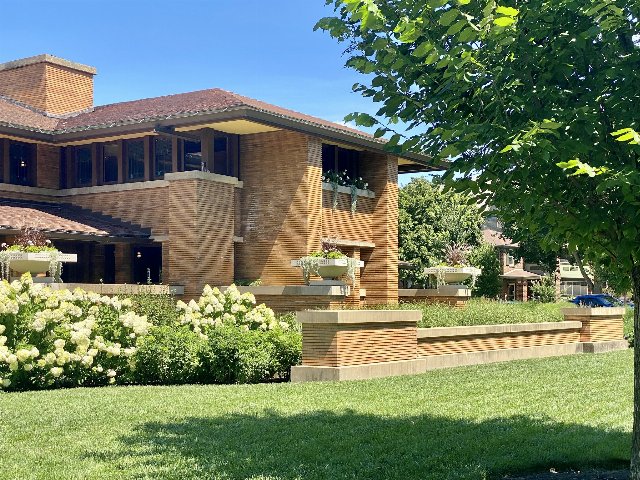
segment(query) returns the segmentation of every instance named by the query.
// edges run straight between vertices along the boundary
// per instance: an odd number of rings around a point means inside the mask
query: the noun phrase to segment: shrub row
[[[301,355],[301,336],[299,330],[278,318],[264,305],[256,305],[252,294],[241,294],[232,286],[224,292],[206,286],[199,301],[176,302],[169,296],[140,295],[125,299],[104,296],[79,289],[55,291],[42,284],[35,284],[27,273],[17,282],[0,281],[0,389],[19,390],[72,386],[134,383],[155,384],[256,382],[288,378],[291,366],[299,362]]]
[[[455,308],[445,304],[405,303],[397,305],[384,305],[373,308],[392,309],[399,309],[422,310],[422,317],[418,326],[423,328],[504,324],[529,323],[556,322],[564,320],[560,309],[572,305],[568,303],[547,303],[533,302],[511,303],[499,302],[482,298],[471,298],[466,308]]]

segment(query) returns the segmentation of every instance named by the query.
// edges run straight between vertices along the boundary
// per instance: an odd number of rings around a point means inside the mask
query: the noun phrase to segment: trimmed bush
[[[530,302],[514,303],[499,302],[482,298],[471,298],[466,308],[456,308],[443,304],[407,303],[392,305],[383,305],[366,308],[391,309],[422,310],[422,316],[418,326],[422,328],[483,325],[554,322],[563,321],[561,309],[573,305],[567,302],[551,303]]]
[[[166,325],[153,328],[149,334],[140,341],[134,358],[135,362],[135,369],[133,373],[133,378],[136,382],[151,384],[174,384],[193,383],[203,381],[202,357],[207,345],[206,341],[186,327],[180,327]]]

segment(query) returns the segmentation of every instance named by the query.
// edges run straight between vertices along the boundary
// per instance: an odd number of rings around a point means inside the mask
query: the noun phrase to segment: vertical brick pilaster
[[[116,283],[132,283],[132,254],[131,245],[127,243],[117,243],[115,246],[115,268],[116,266],[115,279]]]
[[[362,167],[371,188],[376,194],[375,203],[373,210],[372,229],[373,241],[375,245],[365,264],[360,284],[367,290],[367,303],[373,304],[394,303],[398,302],[398,178],[397,159],[391,156],[370,152],[364,152],[361,157]]]
[[[36,167],[37,171],[36,176],[37,182],[36,186],[44,188],[56,189],[60,188],[60,159],[61,151],[60,147],[43,144],[37,144],[36,149]]]

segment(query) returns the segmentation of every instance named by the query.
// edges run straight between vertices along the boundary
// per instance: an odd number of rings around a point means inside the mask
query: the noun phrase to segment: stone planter
[[[46,273],[49,269],[52,255],[51,252],[42,252],[34,253],[15,251],[8,251],[9,268],[15,272],[21,274],[29,272],[34,276]],[[58,253],[57,260],[61,262],[69,262],[73,263],[77,262],[77,254],[68,254]]]
[[[444,281],[445,284],[458,284],[463,281],[474,276],[479,276],[483,272],[479,269],[474,267],[429,267],[424,270],[424,274],[431,275],[438,277],[438,281]]]
[[[324,282],[336,282],[336,279],[348,271],[348,258],[332,259],[318,258],[318,274],[322,277]],[[303,267],[303,259],[291,260],[291,266],[296,267]],[[359,260],[358,265],[359,269],[364,266],[364,262]]]

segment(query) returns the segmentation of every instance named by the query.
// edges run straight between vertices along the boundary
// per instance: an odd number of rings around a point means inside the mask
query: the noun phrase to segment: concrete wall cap
[[[5,70],[9,70],[36,64],[41,63],[50,63],[93,75],[97,73],[96,68],[68,60],[48,54],[41,54],[35,56],[24,58],[3,63],[0,63],[0,71]]]
[[[235,177],[217,174],[209,172],[205,172],[197,170],[190,171],[167,173],[164,175],[164,179],[168,181],[189,180],[197,179],[229,184],[236,186],[238,188],[242,188],[243,184]]]
[[[626,311],[626,307],[577,307],[573,308],[563,308],[561,311],[563,315],[568,316],[623,316]]]
[[[580,329],[583,324],[579,321],[565,321],[561,322],[554,322],[515,324],[483,325],[479,326],[462,326],[450,327],[418,328],[418,338],[458,337],[467,336],[476,336],[497,334],[525,332],[568,330],[573,330]]]
[[[350,293],[349,286],[317,286],[295,285],[282,286],[237,286],[240,293],[250,293],[261,296],[276,296],[280,295],[293,296],[337,296],[344,297]],[[225,289],[229,287],[221,287]]]
[[[450,285],[444,285],[437,289],[398,289],[398,293],[399,297],[471,297],[471,290],[467,288],[462,288]]]
[[[298,321],[304,324],[355,324],[378,323],[417,323],[421,318],[422,313],[418,310],[318,310],[314,311],[304,311],[296,313]]]

